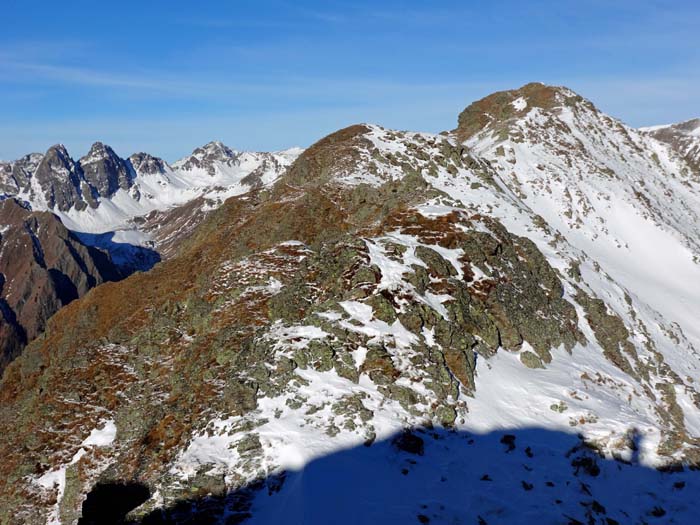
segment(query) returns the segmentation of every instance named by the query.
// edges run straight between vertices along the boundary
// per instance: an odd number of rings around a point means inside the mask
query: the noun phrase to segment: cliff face
[[[7,199],[0,202],[0,222],[3,226],[0,235],[0,301],[2,313],[0,373],[21,350],[24,345],[35,338],[43,331],[47,321],[58,309],[85,294],[90,289],[106,280],[115,280],[120,276],[107,255],[94,249],[85,246],[65,228],[57,217],[48,212],[32,212],[14,199]]]
[[[133,523],[279,521],[324,523],[335,494],[323,487],[358,458],[368,480],[382,479],[384,485],[354,502],[354,511],[332,519],[373,521],[389,514],[398,522],[511,520],[526,516],[573,522],[640,522],[673,509],[679,520],[693,515],[695,502],[679,491],[698,479],[685,472],[660,474],[647,466],[675,470],[698,465],[700,395],[695,382],[700,365],[699,338],[693,311],[700,303],[695,289],[678,287],[700,276],[690,248],[700,243],[693,221],[698,185],[673,167],[684,161],[664,145],[598,112],[591,103],[563,88],[530,85],[477,104],[461,116],[457,131],[440,135],[394,131],[368,125],[351,126],[322,139],[303,153],[274,185],[231,198],[207,217],[164,263],[117,283],[104,284],[60,311],[49,322],[46,332],[8,367],[0,385],[0,447],[9,452],[0,466],[0,509],[0,523],[74,523],[88,515],[99,523],[98,502],[121,497]],[[635,234],[640,228],[673,259],[673,275],[661,271],[671,259],[658,256]],[[663,191],[678,192],[681,205],[664,214]],[[662,288],[683,295],[686,314],[658,292]],[[380,498],[392,488],[417,500]],[[605,480],[626,480],[616,493]],[[491,482],[498,497],[482,498]],[[308,466],[310,477],[295,473]]]

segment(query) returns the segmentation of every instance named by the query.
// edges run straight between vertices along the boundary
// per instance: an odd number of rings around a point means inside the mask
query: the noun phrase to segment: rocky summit
[[[588,523],[694,523],[700,475],[700,286],[700,174],[691,151],[697,134],[689,124],[636,131],[567,88],[532,84],[476,101],[459,114],[456,129],[435,135],[359,124],[339,130],[304,150],[254,156],[212,142],[173,166],[142,153],[120,162],[109,148],[98,143],[76,164],[61,147],[2,167],[3,187],[25,188],[27,177],[41,182],[43,204],[71,220],[122,198],[161,202],[155,181],[163,181],[164,194],[181,182],[192,198],[152,208],[145,215],[119,215],[143,233],[162,232],[164,260],[119,282],[102,284],[59,310],[4,372],[0,387],[0,524],[343,523]],[[3,202],[26,237],[31,213],[15,200]],[[71,282],[99,281],[91,262],[69,275]],[[67,233],[61,242],[68,258],[84,252]],[[71,183],[63,191],[45,176],[50,169]],[[211,181],[230,181],[214,198]],[[31,266],[47,273],[55,264],[35,262]]]

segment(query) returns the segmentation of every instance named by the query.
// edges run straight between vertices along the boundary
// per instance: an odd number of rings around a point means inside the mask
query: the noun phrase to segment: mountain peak
[[[214,164],[223,162],[230,165],[238,160],[239,153],[219,141],[212,141],[204,145],[195,149],[192,154],[174,163],[174,167],[188,171],[196,169],[203,169],[213,176],[216,171]]]
[[[650,135],[656,139],[667,144],[686,161],[692,170],[698,175],[700,175],[700,118],[696,118],[674,124],[642,128],[641,131]]]
[[[214,156],[221,159],[234,158],[237,156],[237,152],[224,144],[223,142],[217,140],[215,141],[211,141],[203,146],[196,149],[193,153],[194,156],[200,152],[208,156]]]
[[[137,174],[160,174],[164,173],[170,169],[169,165],[163,159],[144,152],[139,152],[131,155],[128,160]]]
[[[87,154],[80,159],[81,165],[89,164],[103,160],[107,158],[118,158],[118,156],[110,146],[96,140],[92,145]]]
[[[642,131],[657,132],[670,131],[679,134],[700,137],[700,118],[694,118],[692,119],[672,124],[642,128]]]
[[[512,119],[524,116],[533,108],[538,108],[545,111],[550,111],[566,106],[574,106],[578,104],[584,104],[593,108],[591,103],[567,87],[547,85],[539,82],[531,82],[517,89],[496,92],[473,103],[460,113],[458,120],[458,127],[455,131],[461,140],[469,138],[492,123],[506,123]]]
[[[79,162],[83,170],[85,179],[93,189],[93,193],[100,197],[109,197],[121,189],[128,190],[132,183],[131,176],[125,161],[118,156],[111,147],[97,140],[91,147],[89,151]],[[91,195],[92,199],[91,206],[96,206],[95,195]]]
[[[70,158],[69,152],[64,144],[59,143],[51,146],[47,149],[45,156],[53,155],[57,155],[61,157]]]
[[[676,125],[677,128],[686,131],[695,136],[700,136],[700,118],[695,118],[682,122]]]

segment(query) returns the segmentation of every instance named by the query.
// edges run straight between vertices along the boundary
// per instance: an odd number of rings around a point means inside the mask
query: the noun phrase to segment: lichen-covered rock
[[[529,368],[545,368],[541,358],[536,354],[529,351],[525,351],[520,354],[520,359],[523,364]]]

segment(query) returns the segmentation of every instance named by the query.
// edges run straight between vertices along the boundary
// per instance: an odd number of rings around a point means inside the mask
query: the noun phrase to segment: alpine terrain
[[[357,523],[478,524],[522,523],[605,524],[696,523],[700,479],[700,122],[640,129],[628,127],[567,88],[535,83],[482,98],[459,113],[455,129],[435,135],[359,124],[339,130],[302,151],[244,154],[212,142],[172,165],[142,152],[123,159],[101,142],[76,162],[61,145],[0,166],[0,188],[10,197],[1,203],[2,341],[8,361],[0,385],[0,524],[353,524]]]
[[[138,270],[145,271],[175,251],[180,241],[190,234],[209,212],[219,206],[226,197],[271,184],[300,152],[294,149],[279,153],[237,152],[218,142],[211,142],[171,166],[161,159],[145,153],[137,153],[123,160],[108,146],[96,141],[85,156],[75,162],[63,145],[52,146],[45,154],[29,154],[13,162],[0,162],[0,192],[4,201],[0,202],[0,307],[0,377],[6,364],[19,353],[25,344],[41,332],[47,319],[59,308],[105,280],[118,280]]]

